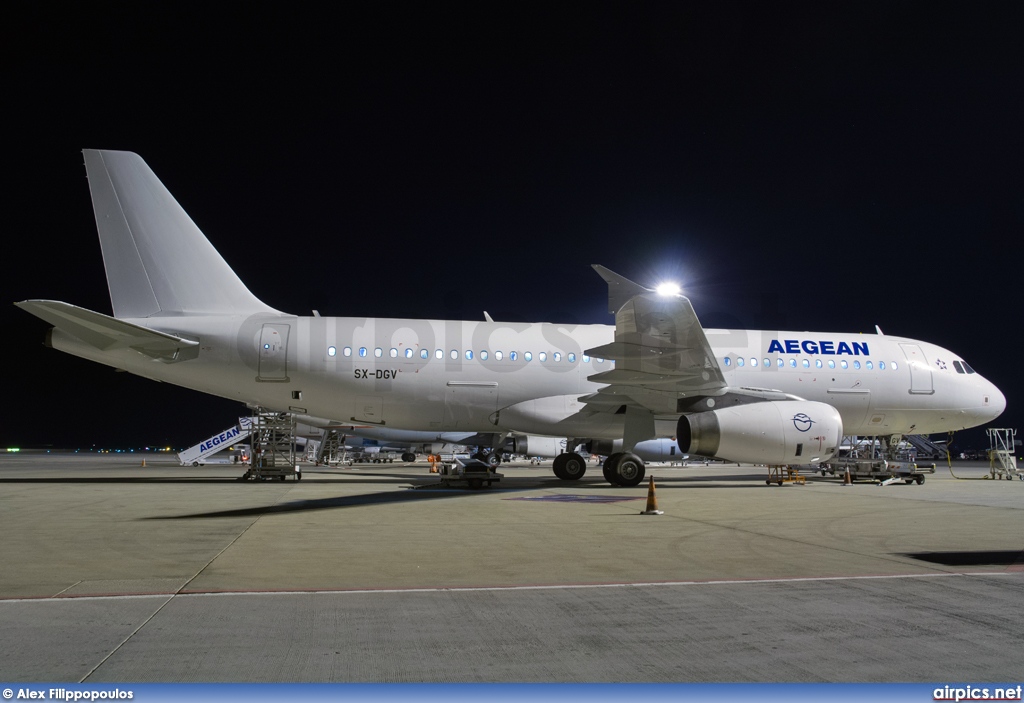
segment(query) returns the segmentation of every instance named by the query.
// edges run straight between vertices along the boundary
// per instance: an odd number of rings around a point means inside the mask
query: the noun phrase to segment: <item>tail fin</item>
[[[260,301],[249,291],[140,156],[131,152],[100,150],[83,150],[85,162],[113,309],[115,318],[140,318],[163,314],[214,313],[244,313],[273,310]]]

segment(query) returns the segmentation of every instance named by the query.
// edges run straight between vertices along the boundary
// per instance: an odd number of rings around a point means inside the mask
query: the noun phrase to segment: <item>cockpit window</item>
[[[955,369],[957,373],[962,374],[966,373],[965,372],[962,365],[960,361],[954,359],[953,364]]]
[[[963,366],[967,374],[973,374],[977,372],[965,361],[964,360],[963,365]]]

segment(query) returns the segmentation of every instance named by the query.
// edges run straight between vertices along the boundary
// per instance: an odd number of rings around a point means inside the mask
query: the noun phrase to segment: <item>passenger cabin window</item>
[[[352,353],[352,348],[347,346],[343,348],[343,355],[346,357],[350,357]]]
[[[727,368],[731,366],[731,358],[729,357],[725,357],[724,360],[724,364]]]
[[[450,356],[452,360],[456,360],[459,358],[459,354],[458,350],[452,349],[450,353]]]
[[[880,361],[878,365],[880,370],[885,370],[886,366],[884,361]]]
[[[777,364],[778,368],[784,368],[784,361],[781,357],[777,359]]]
[[[383,351],[381,348],[375,348],[374,352],[374,356],[378,358],[382,357]]]
[[[473,358],[473,353],[470,349],[465,352],[465,359],[468,360],[472,360]]]
[[[410,348],[406,348],[405,351],[405,358],[412,358],[413,356],[413,350]]]
[[[771,367],[771,363],[768,358],[764,358],[766,359],[763,359],[763,366],[767,368]]]
[[[557,352],[553,353],[553,361],[556,362],[560,362],[561,360],[561,354],[560,352]]]
[[[532,361],[532,352],[526,351],[528,352],[524,352],[524,358],[526,362]]]
[[[337,350],[335,346],[329,346],[327,350],[328,357],[332,357],[336,356]]]
[[[821,359],[817,359],[816,358],[815,363],[816,368],[822,368],[823,364]]]
[[[871,361],[867,361],[866,364],[866,369],[870,370],[873,369],[873,364]]]
[[[444,355],[443,350],[439,349],[438,348],[435,352],[435,358],[439,360],[443,359]]]
[[[429,352],[426,348],[420,350],[420,358],[423,359],[428,359],[429,357]]]
[[[496,351],[495,354],[495,359],[499,361],[503,360],[503,352],[501,351]]]
[[[367,349],[365,347],[361,347],[358,352],[360,357],[366,357],[367,353]]]
[[[828,365],[830,369],[834,369],[835,367],[835,361],[833,360],[829,360],[828,363]]]
[[[797,363],[796,359],[790,359],[790,366],[791,368],[795,368],[797,367]]]
[[[890,365],[892,370],[896,370],[898,369],[897,362],[893,361]]]
[[[757,367],[758,365],[758,360],[755,358],[750,358],[750,363],[752,367]]]
[[[848,362],[845,360],[841,360],[840,363],[841,368],[846,369],[848,369]]]
[[[575,363],[576,361],[576,354],[574,353],[569,353],[567,357],[567,360],[571,363]]]
[[[743,357],[738,357],[737,360],[737,366],[739,367],[743,367],[745,363],[745,361]]]
[[[389,350],[389,354],[390,358],[397,358],[398,354],[398,350],[396,348],[392,348]]]
[[[859,370],[861,368],[861,364],[859,360],[854,360],[853,364],[854,368]]]
[[[509,353],[509,357],[510,361],[517,361],[518,357],[518,352],[514,351],[513,351]]]
[[[481,350],[480,353],[480,358],[483,362],[484,361],[488,360],[488,352],[485,350]]]
[[[802,360],[802,366],[805,368],[809,368],[810,366],[809,360],[805,358],[805,359]]]

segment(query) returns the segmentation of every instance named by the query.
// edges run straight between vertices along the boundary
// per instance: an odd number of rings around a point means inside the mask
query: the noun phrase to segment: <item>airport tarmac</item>
[[[436,482],[425,464],[364,465],[350,468],[304,467],[303,481],[238,482],[238,466],[183,467],[155,455],[122,455],[21,453],[0,458],[0,680],[83,682],[288,681],[391,682],[635,682],[990,681],[1021,682],[1024,591],[1024,481],[956,480],[943,464],[923,485],[851,485],[813,475],[805,485],[765,486],[765,469],[746,466],[649,467],[657,482],[658,516],[642,516],[648,489],[609,487],[596,466],[578,483],[555,480],[548,467],[504,466],[505,480],[488,490],[415,488]],[[957,463],[956,474],[980,480],[988,467]]]

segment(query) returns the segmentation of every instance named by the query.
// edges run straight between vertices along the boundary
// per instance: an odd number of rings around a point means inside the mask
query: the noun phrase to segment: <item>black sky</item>
[[[126,149],[141,154],[256,295],[275,308],[301,314],[482,319],[482,310],[505,320],[607,322],[604,285],[588,265],[599,262],[642,283],[679,278],[706,327],[884,332],[930,341],[955,351],[1006,392],[1009,410],[996,424],[1016,428],[1024,385],[1014,372],[1020,357],[1018,266],[1024,211],[1022,191],[1024,79],[1021,3],[697,3],[451,4],[368,3],[318,13],[280,4],[241,4],[204,13],[152,3],[84,4],[72,9],[7,10],[0,68],[10,148],[4,199],[4,365],[10,379],[0,446],[186,445],[230,423],[240,405],[122,374],[39,346],[46,325],[9,304],[27,298],[49,298],[111,312],[80,149]]]

